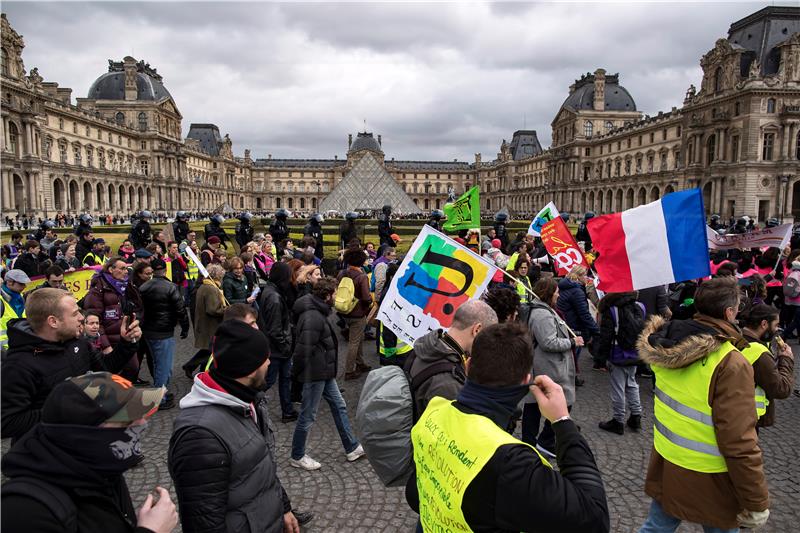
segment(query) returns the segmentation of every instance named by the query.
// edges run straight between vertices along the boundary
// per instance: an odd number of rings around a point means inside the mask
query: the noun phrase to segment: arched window
[[[776,100],[773,98],[769,98],[767,101],[767,113],[775,113],[776,104]]]
[[[124,114],[121,112],[117,112],[115,116],[115,120],[117,125],[124,125],[125,119]]]
[[[592,136],[593,134],[593,125],[592,121],[586,121],[585,123],[584,132],[584,136],[588,138]]]
[[[714,77],[714,92],[717,93],[721,92],[723,90],[722,83],[723,85],[724,73],[722,67],[718,67],[715,72]]]
[[[797,160],[800,160],[800,131],[799,131],[796,137],[796,152],[795,156]]]
[[[281,198],[275,198],[275,207],[279,209],[280,208],[282,207],[282,203]]]
[[[716,159],[715,155],[716,147],[716,135],[711,135],[707,142],[707,164],[711,164]]]
[[[305,198],[300,198],[300,209],[305,209]]]
[[[288,198],[287,201],[287,206],[289,209],[293,209],[293,200],[292,198]]]
[[[139,130],[142,131],[146,131],[148,126],[147,125],[147,117],[146,113],[142,112],[141,111],[138,115]]]
[[[614,126],[612,121],[606,121],[605,126],[606,131],[608,131],[612,130]]]
[[[16,126],[13,122],[9,122],[9,150],[16,156],[18,156],[18,130]]]

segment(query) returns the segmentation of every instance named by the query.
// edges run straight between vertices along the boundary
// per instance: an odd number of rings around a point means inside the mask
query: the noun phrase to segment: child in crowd
[[[105,355],[113,351],[113,349],[106,335],[101,333],[100,320],[99,314],[93,311],[84,311],[84,336],[92,347]]]

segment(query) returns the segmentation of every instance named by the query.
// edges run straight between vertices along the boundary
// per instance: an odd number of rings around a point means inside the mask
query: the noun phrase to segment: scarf
[[[2,289],[8,296],[7,302],[15,312],[19,318],[24,311],[24,299],[20,293],[11,290],[7,285],[3,284]]]
[[[109,273],[104,271],[102,273],[103,279],[120,295],[124,297],[128,283],[128,278],[127,274],[123,280],[119,280],[110,275]]]
[[[458,403],[478,414],[488,418],[505,431],[510,427],[512,416],[515,412],[519,402],[529,391],[529,384],[501,388],[485,386],[472,382],[468,378],[457,397]]]
[[[251,404],[255,402],[256,397],[260,391],[242,384],[235,379],[226,376],[220,373],[218,369],[212,366],[208,372],[211,378],[228,393],[237,398],[249,404]]]
[[[41,423],[39,427],[42,437],[77,461],[85,465],[92,470],[104,476],[119,475],[142,461],[143,455],[140,444],[142,435],[147,427],[147,423],[140,425],[119,428]]]

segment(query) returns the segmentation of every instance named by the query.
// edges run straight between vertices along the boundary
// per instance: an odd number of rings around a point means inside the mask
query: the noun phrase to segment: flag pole
[[[517,285],[521,285],[525,291],[531,295],[537,300],[547,305],[534,291],[523,284],[516,278],[503,269],[497,268],[502,271],[504,275],[514,281]],[[565,326],[569,332],[574,338],[579,336],[564,322]]]

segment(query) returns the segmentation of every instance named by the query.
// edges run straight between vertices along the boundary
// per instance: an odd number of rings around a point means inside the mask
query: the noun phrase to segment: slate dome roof
[[[359,132],[356,138],[350,147],[348,152],[353,152],[361,150],[368,150],[383,153],[382,148],[371,132]]]
[[[125,75],[123,62],[114,62],[109,59],[109,71],[96,79],[89,89],[88,98],[102,100],[125,100]],[[144,101],[159,101],[166,97],[171,99],[171,95],[164,85],[162,77],[151,67],[143,61],[139,61],[136,65],[137,100]]]
[[[606,75],[605,80],[605,111],[636,111],[635,101],[627,90],[619,84],[619,75]],[[568,96],[562,105],[578,110],[592,110],[594,107],[594,84],[595,78],[593,74],[588,74],[576,81],[574,92]]]

